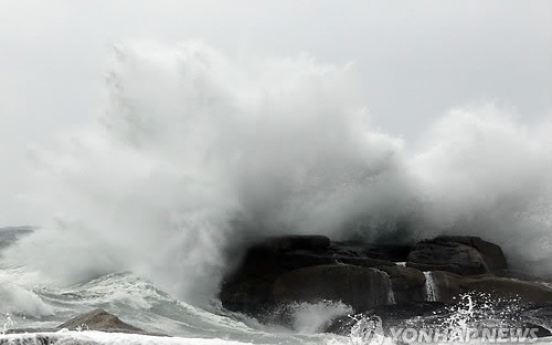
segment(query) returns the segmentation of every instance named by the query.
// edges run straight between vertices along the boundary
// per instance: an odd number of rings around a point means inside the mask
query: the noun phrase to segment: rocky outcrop
[[[514,279],[495,276],[491,275],[469,276],[462,276],[447,272],[442,272],[438,271],[433,273],[433,279],[435,284],[436,292],[440,301],[447,302],[454,302],[459,295],[467,294],[482,295],[488,302],[506,301],[511,300],[520,303],[542,303],[552,301],[552,289],[542,284]]]
[[[250,247],[238,269],[227,277],[221,288],[220,298],[224,306],[230,310],[243,312],[262,319],[267,315],[271,315],[273,310],[283,301],[291,301],[293,293],[284,298],[282,282],[290,283],[293,277],[301,276],[306,273],[302,271],[290,274],[294,271],[309,267],[339,265],[350,265],[356,267],[347,272],[360,272],[357,267],[372,268],[378,268],[395,265],[395,263],[385,259],[397,257],[397,253],[402,253],[399,259],[405,259],[407,254],[403,246],[379,248],[363,243],[339,242],[330,242],[329,238],[322,236],[301,236],[294,235],[282,237],[271,238]],[[336,279],[331,282],[335,291],[343,291],[343,283],[340,279]],[[314,271],[323,276],[329,270],[320,268],[310,272],[310,277],[315,280]],[[329,291],[329,281],[323,277],[316,277],[317,281],[326,283],[326,291]],[[356,291],[356,287],[351,283],[346,291]],[[303,301],[305,296],[297,293],[299,301]],[[342,269],[339,277],[344,277],[346,269]],[[280,281],[277,290],[275,287],[276,281]],[[334,272],[339,271],[335,268],[329,271]],[[314,298],[305,298],[311,302]]]
[[[303,302],[316,303],[323,300],[340,301],[351,306],[355,310],[365,310],[376,305],[392,303],[391,290],[391,282],[388,275],[384,272],[374,268],[356,266],[352,265],[319,265],[291,271],[280,276],[273,285],[273,293],[276,304]]]
[[[436,302],[416,302],[414,303],[400,303],[392,305],[385,305],[377,306],[355,315],[348,315],[337,318],[326,327],[325,332],[348,336],[351,332],[351,328],[356,324],[358,320],[375,315],[382,319],[385,330],[396,325],[404,325],[406,321],[410,321],[416,318],[421,318],[426,319],[430,317],[441,317],[443,318],[449,314],[447,304]]]
[[[381,266],[379,269],[385,272],[389,275],[395,302],[397,303],[412,302],[423,302],[426,298],[426,292],[425,288],[426,280],[425,276],[422,271],[409,267],[397,265],[393,266]]]
[[[435,239],[438,241],[458,243],[464,244],[476,249],[481,255],[489,270],[494,273],[502,272],[508,268],[507,262],[502,250],[501,247],[491,242],[485,241],[478,237],[468,236],[440,236]]]
[[[125,333],[156,336],[167,336],[162,334],[148,332],[124,322],[114,315],[109,313],[102,309],[94,309],[94,310],[77,316],[54,328],[44,328],[40,329],[34,328],[8,329],[5,334],[24,334],[22,333],[35,334],[32,336],[40,337],[40,333],[54,333],[64,329],[73,330],[90,330],[114,333]],[[52,337],[45,337],[45,339],[49,339]]]
[[[355,312],[362,312],[374,307],[392,304],[425,303],[429,300],[450,303],[466,292],[475,296],[482,295],[491,300],[518,299],[524,303],[552,301],[552,289],[540,284],[498,276],[508,268],[501,247],[477,237],[461,236],[443,236],[409,245],[387,245],[373,244],[356,241],[334,242],[323,236],[299,236],[295,235],[268,239],[253,245],[248,249],[240,266],[226,278],[221,288],[220,298],[224,307],[254,316],[265,322],[273,322],[266,318],[284,305],[300,302],[314,303],[326,300],[345,303],[352,307]]]
[[[63,323],[57,327],[58,329],[81,330],[94,330],[106,332],[128,333],[145,334],[146,332],[122,321],[116,316],[107,312],[102,309],[96,309],[80,315]]]
[[[435,270],[442,270],[456,273],[462,275],[469,275],[491,273],[481,253],[474,247],[461,243],[436,238],[430,241],[424,241],[417,243],[409,254],[407,260],[411,267],[426,271]]]

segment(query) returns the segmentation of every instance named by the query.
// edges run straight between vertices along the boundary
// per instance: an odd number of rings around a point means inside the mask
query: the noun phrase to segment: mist
[[[59,137],[93,121],[104,112],[105,76],[114,45],[145,41],[170,45],[197,39],[207,42],[227,56],[265,58],[296,58],[304,53],[322,62],[342,66],[352,63],[361,103],[369,109],[373,128],[389,133],[405,141],[408,150],[419,145],[429,127],[453,108],[479,106],[490,102],[517,114],[519,123],[535,125],[551,116],[552,9],[549,1],[464,1],[392,1],[339,5],[332,1],[281,1],[277,4],[253,3],[249,1],[180,1],[166,0],[153,3],[145,1],[82,1],[78,3],[5,0],[0,5],[0,152],[3,164],[0,170],[0,224],[7,226],[17,224],[40,225],[34,210],[26,208],[25,195],[35,170],[33,148],[52,149]]]
[[[61,135],[52,148],[33,148],[34,173],[23,200],[42,228],[7,250],[4,262],[33,269],[40,283],[71,284],[107,273],[133,271],[189,303],[204,305],[216,295],[218,284],[228,268],[228,253],[236,253],[246,241],[281,234],[325,234],[334,239],[362,238],[371,242],[401,231],[406,239],[417,240],[444,233],[477,235],[501,245],[516,265],[537,271],[550,269],[549,239],[552,201],[552,123],[547,117],[528,125],[521,114],[490,102],[479,105],[452,108],[421,133],[419,145],[409,146],[403,138],[374,127],[368,104],[364,104],[354,64],[328,64],[306,54],[296,57],[229,56],[200,40],[175,45],[146,42],[118,45],[111,51],[105,81],[103,111],[93,120]]]

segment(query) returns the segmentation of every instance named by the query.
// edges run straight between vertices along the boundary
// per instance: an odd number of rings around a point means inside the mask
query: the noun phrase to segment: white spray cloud
[[[350,68],[319,64],[307,55],[294,59],[250,60],[230,60],[202,43],[194,42],[179,46],[133,45],[116,48],[114,64],[107,77],[108,99],[106,110],[98,122],[67,136],[56,152],[37,152],[39,163],[36,182],[26,197],[31,209],[44,218],[43,227],[5,255],[12,264],[26,265],[43,273],[52,282],[71,283],[105,273],[130,270],[154,281],[163,288],[191,303],[203,303],[215,294],[220,279],[229,262],[226,252],[246,240],[281,233],[321,233],[336,238],[360,236],[373,240],[392,231],[399,221],[408,221],[413,238],[420,238],[444,231],[475,233],[511,248],[522,248],[509,243],[513,236],[526,245],[537,246],[550,228],[550,204],[542,203],[539,211],[531,203],[550,199],[550,143],[542,130],[521,126],[494,107],[454,110],[428,133],[426,146],[412,156],[405,151],[403,141],[371,128],[366,111],[359,104]],[[525,259],[544,260],[547,250],[531,250]],[[521,216],[534,211],[537,216]]]
[[[478,235],[501,244],[510,254],[527,258],[546,253],[535,248],[543,244],[547,247],[552,215],[552,174],[552,153],[548,139],[551,133],[549,124],[533,127],[523,125],[516,121],[514,116],[489,105],[475,109],[456,109],[452,111],[429,131],[425,147],[411,162],[419,182],[420,193],[424,198],[424,217],[435,230],[440,231],[467,233]]]

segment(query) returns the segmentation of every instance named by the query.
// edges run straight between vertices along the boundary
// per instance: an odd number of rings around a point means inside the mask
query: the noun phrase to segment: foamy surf
[[[223,339],[211,338],[213,339],[199,338],[163,337],[115,333],[109,333],[90,331],[75,332],[71,331],[52,333],[41,333],[30,335],[6,335],[0,336],[0,344],[32,344],[43,343],[46,339],[50,339],[57,344],[85,344],[89,345],[102,344],[143,345],[151,344],[154,345],[234,345],[257,344],[266,345],[277,344],[272,342],[245,342]],[[318,341],[308,342],[294,342],[288,341],[284,344],[303,344],[307,345],[324,344]],[[327,340],[333,344],[338,344],[331,340]]]

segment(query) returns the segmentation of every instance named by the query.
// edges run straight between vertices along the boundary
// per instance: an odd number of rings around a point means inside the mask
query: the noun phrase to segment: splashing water
[[[30,214],[37,215],[41,228],[6,250],[3,263],[39,272],[39,284],[73,284],[109,273],[129,271],[154,282],[169,293],[194,304],[205,305],[215,296],[221,277],[240,255],[234,255],[251,239],[282,233],[325,234],[340,240],[354,236],[372,240],[397,229],[396,223],[407,221],[411,238],[421,238],[444,232],[481,235],[537,269],[549,269],[552,192],[551,124],[547,122],[534,127],[521,125],[514,117],[491,105],[472,109],[456,108],[431,127],[420,146],[406,148],[403,140],[374,129],[358,95],[350,68],[319,64],[307,55],[292,59],[231,59],[196,41],[173,47],[150,45],[123,46],[116,48],[106,82],[108,96],[104,113],[93,123],[63,137],[57,150],[36,152],[36,179],[25,196]]]
[[[355,323],[351,329],[351,344],[365,344],[380,345],[384,343],[452,343],[465,342],[471,339],[472,343],[487,342],[496,342],[499,337],[496,332],[500,328],[519,333],[510,333],[504,338],[530,340],[534,336],[529,336],[526,316],[522,316],[523,306],[517,299],[506,301],[496,302],[487,294],[465,294],[460,296],[455,304],[433,312],[431,315],[413,317],[399,322],[388,315],[384,322],[378,315],[365,315],[351,316]]]
[[[425,278],[425,289],[426,295],[425,300],[430,302],[434,302],[438,300],[438,294],[437,287],[434,280],[432,272],[428,271],[424,272],[423,271]]]
[[[351,307],[340,302],[322,301],[316,304],[306,303],[300,303],[289,306],[293,311],[293,328],[303,334],[313,334],[322,331],[329,323],[331,321],[338,317],[351,314],[353,311]]]
[[[386,338],[384,332],[381,318],[377,316],[368,316],[360,319],[354,325],[351,330],[350,338],[353,345],[381,345],[385,342]]]
[[[385,272],[382,271],[382,273],[384,277],[384,285],[383,283],[384,289],[386,289],[388,291],[387,302],[387,304],[395,304],[395,298],[392,284],[390,276]]]
[[[15,325],[15,324],[12,319],[10,314],[6,314],[6,320],[3,325],[2,330],[2,335],[6,334],[6,331],[14,327]]]

